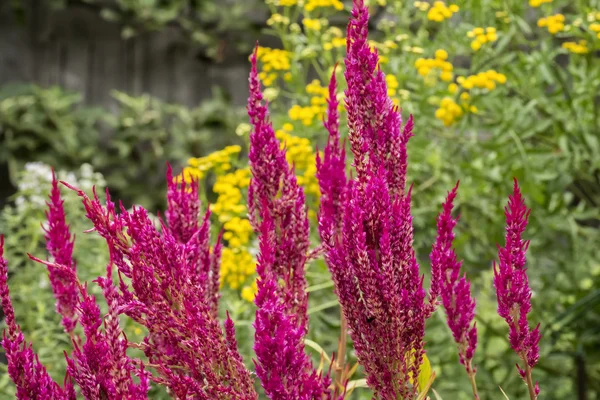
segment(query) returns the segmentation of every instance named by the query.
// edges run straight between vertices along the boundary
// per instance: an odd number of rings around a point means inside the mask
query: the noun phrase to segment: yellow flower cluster
[[[279,25],[289,25],[290,21],[290,19],[278,13],[275,13],[271,15],[271,16],[266,22],[268,26]]]
[[[290,61],[291,53],[281,49],[274,49],[266,47],[258,47],[257,54],[257,58],[263,63],[262,70],[259,74],[259,77],[265,86],[271,86],[278,77],[278,72],[289,71],[291,67]],[[289,80],[291,74],[288,73],[284,74],[284,79]]]
[[[213,187],[213,191],[218,195],[216,202],[212,205],[211,209],[218,217],[221,222],[225,223],[234,218],[245,214],[247,210],[243,200],[243,189],[248,187],[251,174],[249,168],[243,168],[227,174],[217,176],[216,181]]]
[[[400,102],[399,99],[395,96],[400,92],[406,92],[404,91],[398,90],[399,86],[399,83],[395,75],[389,74],[387,74],[385,78],[387,87],[388,89],[388,95],[396,106],[400,106]]]
[[[562,31],[565,29],[565,18],[563,14],[557,14],[551,16],[540,18],[537,23],[538,27],[546,27],[549,33],[553,34],[553,35]]]
[[[230,287],[235,290],[239,289],[246,281],[251,276],[255,274],[256,270],[256,262],[251,254],[244,248],[232,248],[226,247],[222,249],[221,260],[221,287],[226,283]]]
[[[314,80],[306,86],[306,91],[311,97],[311,102],[310,106],[306,106],[294,105],[288,112],[289,117],[294,121],[301,121],[306,126],[311,126],[316,118],[321,120],[326,110],[326,103],[328,96],[328,88],[322,86],[318,80]]]
[[[453,77],[453,67],[451,63],[447,61],[448,57],[448,53],[442,49],[438,49],[435,53],[435,59],[425,58],[420,58],[416,60],[415,65],[417,69],[419,74],[425,78],[429,76],[432,70],[436,70],[436,73],[439,72],[439,77],[444,81],[451,81]]]
[[[244,287],[241,292],[241,297],[245,300],[249,302],[253,302],[257,292],[258,292],[257,283],[256,278],[252,283],[251,285],[247,286]]]
[[[465,77],[461,76],[457,78],[457,81],[464,89],[469,90],[476,88],[486,89],[490,91],[495,89],[497,84],[505,84],[507,79],[505,75],[498,72],[494,70],[489,70],[487,71],[478,73],[478,74]]]
[[[591,30],[597,34],[597,38],[600,39],[600,23],[593,23],[589,25],[590,30]],[[598,13],[598,20],[600,20],[600,13]]]
[[[294,166],[297,173],[302,173],[297,178],[298,184],[304,187],[306,194],[313,194],[318,197],[320,193],[318,182],[316,178],[316,160],[312,145],[308,139],[295,136],[290,134],[293,129],[293,125],[286,123],[281,130],[276,130],[276,137],[281,141],[281,147],[286,149],[286,159],[290,166]]]
[[[529,5],[534,8],[540,7],[542,4],[546,3],[550,3],[553,1],[551,0],[529,0]]]
[[[313,11],[318,8],[328,8],[332,7],[339,11],[344,10],[344,3],[340,0],[308,0],[304,6],[305,11]]]
[[[241,218],[236,216],[228,220],[223,226],[224,230],[223,239],[228,240],[228,246],[233,248],[240,247],[247,245],[250,241],[253,231],[252,227],[249,220],[245,218]]]
[[[458,5],[452,4],[448,6],[442,1],[435,1],[432,7],[428,10],[427,18],[432,21],[438,22],[442,22],[446,19],[451,18],[453,14],[459,11]]]
[[[577,54],[587,54],[589,51],[586,40],[581,40],[578,42],[566,42],[562,44],[562,47],[568,50],[569,52]]]
[[[462,108],[455,102],[450,97],[445,97],[440,104],[440,108],[437,109],[435,113],[436,118],[442,121],[445,126],[450,126],[463,116],[464,112]]]
[[[479,50],[483,44],[490,42],[494,42],[498,39],[497,34],[496,28],[492,27],[483,28],[481,27],[477,27],[467,33],[467,37],[475,39],[471,43],[471,48],[475,51]]]
[[[323,45],[324,49],[328,51],[334,48],[345,48],[346,46],[346,39],[345,37],[341,38],[335,37],[333,38],[332,38],[331,42],[328,42]]]
[[[298,4],[298,0],[275,0],[276,5],[286,7],[290,7],[294,6]]]
[[[307,30],[317,31],[317,32],[321,30],[323,26],[323,25],[327,23],[327,20],[321,21],[320,19],[316,19],[304,18],[302,22],[304,26]]]
[[[197,180],[203,179],[208,172],[212,170],[217,174],[221,174],[231,169],[231,165],[232,157],[241,151],[241,147],[237,145],[226,146],[223,150],[214,152],[205,157],[197,158],[191,158],[187,161],[187,165],[183,171],[182,177],[185,182],[190,183],[192,179]]]
[[[426,11],[430,8],[430,4],[428,2],[424,1],[415,1],[413,4],[415,7],[416,8],[421,11]]]
[[[495,14],[496,18],[497,18],[500,20],[505,23],[509,23],[510,21],[510,17],[509,17],[507,12],[503,11],[497,11]]]

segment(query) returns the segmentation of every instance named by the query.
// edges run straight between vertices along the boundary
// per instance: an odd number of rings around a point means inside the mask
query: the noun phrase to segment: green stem
[[[528,388],[530,400],[537,400],[537,396],[535,393],[535,387],[533,383],[531,371],[532,371],[531,367],[530,367],[526,361],[525,360],[526,381]]]

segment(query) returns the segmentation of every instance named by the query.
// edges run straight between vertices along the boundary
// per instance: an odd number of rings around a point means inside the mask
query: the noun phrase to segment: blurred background
[[[9,283],[20,325],[56,381],[63,381],[65,366],[61,350],[70,348],[68,336],[61,329],[45,270],[27,260],[26,253],[45,255],[42,222],[53,167],[61,178],[89,192],[96,186],[101,194],[106,186],[127,208],[139,204],[156,214],[164,210],[166,161],[185,177],[201,179],[203,205],[211,204],[215,233],[224,228],[226,243],[222,263],[222,309],[233,313],[244,358],[251,365],[256,242],[246,217],[245,201],[249,175],[246,158],[249,128],[245,114],[250,53],[258,39],[261,76],[278,137],[286,146],[308,198],[315,243],[319,192],[315,176],[315,154],[328,138],[321,122],[327,95],[326,88],[335,63],[342,101],[345,31],[351,0],[0,0],[0,233],[4,233],[11,274]],[[527,269],[533,290],[531,324],[542,323],[541,358],[533,376],[540,382],[543,399],[600,399],[600,94],[600,0],[481,0],[427,1],[371,0],[370,45],[379,52],[390,95],[406,116],[413,114],[417,125],[409,146],[409,179],[414,185],[415,243],[423,272],[427,275],[429,250],[435,237],[435,219],[445,195],[460,179],[456,248],[477,298],[478,349],[475,356],[482,399],[503,398],[499,385],[511,399],[524,398],[526,390],[515,369],[516,357],[506,342],[507,326],[496,313],[492,263],[503,238],[505,204],[514,178],[518,178],[532,214],[526,236],[531,242]],[[443,399],[469,399],[470,386],[440,309],[428,323],[426,351],[437,376],[433,386]],[[337,349],[339,311],[325,263],[319,259],[309,266],[311,321],[310,338],[330,354]],[[90,281],[103,272],[107,261],[105,245],[95,236],[81,233],[90,227],[76,195],[63,189],[68,219],[77,237],[75,251],[80,279]],[[0,390],[4,397],[14,393],[6,373],[1,373]],[[130,338],[143,337],[143,331],[123,320]],[[357,389],[351,398],[370,398],[368,390]]]

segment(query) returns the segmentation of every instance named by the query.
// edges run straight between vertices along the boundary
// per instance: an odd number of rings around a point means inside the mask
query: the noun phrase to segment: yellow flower
[[[437,22],[441,22],[451,17],[455,13],[459,11],[459,7],[454,4],[448,6],[442,1],[435,1],[432,6],[429,10],[427,16],[429,20]],[[423,11],[424,11],[428,8],[416,7]],[[425,2],[419,2],[419,7],[421,4]]]
[[[462,108],[452,99],[448,97],[446,97],[441,100],[440,104],[440,108],[437,109],[435,113],[435,117],[443,122],[445,126],[449,126],[453,125],[456,121],[460,119],[464,113]]]
[[[456,83],[452,83],[448,85],[448,91],[453,94],[454,92],[455,94],[458,90],[458,85]]]
[[[550,16],[539,19],[537,23],[538,27],[546,27],[549,33],[553,34],[553,35],[562,31],[566,28],[564,23],[565,19],[564,15],[560,14],[556,14]]]
[[[318,8],[333,8],[339,11],[343,10],[344,8],[343,2],[340,0],[307,0],[304,6],[305,10],[311,12]]]
[[[257,282],[255,279],[250,286],[246,286],[242,289],[241,293],[241,297],[245,300],[252,303],[253,302],[255,297],[258,290],[257,286]]]
[[[227,285],[231,288],[235,290],[239,289],[242,285],[249,277],[254,275],[256,271],[256,263],[249,251],[245,248],[236,248],[224,247],[221,256],[221,268],[220,272],[221,278],[221,286]]]
[[[447,51],[442,49],[439,49],[435,51],[435,58],[439,60],[444,60],[444,61],[448,59],[448,55]]]
[[[550,3],[553,1],[551,0],[529,0],[529,5],[534,8],[540,7],[542,4],[546,3]]]
[[[314,19],[304,18],[302,22],[303,22],[303,24],[307,30],[320,31],[322,27],[321,22],[319,19]]]
[[[294,6],[298,4],[298,0],[276,0],[276,5],[286,7],[290,7]]]
[[[562,44],[562,47],[566,49],[570,52],[576,54],[587,54],[589,51],[586,40],[581,40],[578,42],[566,42]]]
[[[477,27],[467,33],[467,37],[475,39],[471,43],[471,47],[474,51],[478,51],[485,43],[497,41],[497,31],[495,27],[488,27],[484,29],[483,27]]]

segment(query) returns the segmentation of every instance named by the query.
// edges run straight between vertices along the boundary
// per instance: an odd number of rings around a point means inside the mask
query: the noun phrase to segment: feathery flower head
[[[385,75],[377,68],[378,54],[368,45],[368,10],[362,0],[355,0],[347,33],[346,79],[348,87],[345,93],[351,149],[354,154],[355,179],[348,182],[342,192],[345,196],[339,236],[333,235],[330,219],[335,218],[326,200],[321,210],[321,226],[328,263],[359,361],[364,366],[368,384],[381,399],[410,398],[416,396],[419,388],[411,383],[411,377],[418,376],[425,352],[423,339],[426,320],[434,309],[424,301],[426,295],[413,247],[413,230],[410,209],[411,194],[405,192],[407,160],[406,145],[412,134],[412,117],[402,130],[401,115],[388,96]],[[342,164],[327,160],[320,167],[321,171],[334,170],[342,175]],[[319,178],[323,193],[328,193],[330,174],[322,173]]]
[[[52,173],[52,187],[47,206],[46,216],[48,224],[44,229],[45,233],[46,247],[54,262],[74,271],[76,270],[76,264],[72,257],[73,251],[74,239],[71,235],[68,224],[66,222],[64,208],[64,201],[61,197],[57,179],[53,170]],[[66,333],[71,333],[74,329],[77,323],[75,308],[78,302],[78,292],[71,279],[62,269],[52,268],[48,268],[49,272],[49,278],[56,301],[56,310],[62,317],[62,324]]]
[[[200,214],[200,202],[198,194],[199,188],[198,180],[192,178],[190,183],[173,178],[171,165],[167,165],[167,201],[168,207],[166,213],[166,218],[170,232],[180,243],[187,243],[193,235],[198,229],[198,225]]]
[[[530,211],[526,206],[516,179],[514,183],[513,192],[509,197],[509,202],[505,209],[506,225],[505,246],[498,249],[499,263],[494,262],[494,285],[496,289],[498,304],[498,314],[505,319],[509,326],[509,341],[511,346],[525,364],[523,368],[516,364],[520,374],[536,397],[539,393],[539,387],[536,382],[534,388],[531,378],[531,370],[537,363],[539,359],[539,343],[541,336],[539,329],[539,324],[532,330],[528,325],[527,315],[531,310],[531,292],[526,271],[526,252],[530,242],[522,239],[522,235],[527,225]]]
[[[443,205],[443,210],[437,218],[437,239],[433,246],[430,256],[432,267],[432,287],[429,294],[431,302],[435,302],[437,297],[441,295],[442,303],[446,311],[447,322],[459,349],[459,358],[469,375],[474,375],[475,371],[472,361],[477,344],[477,329],[474,321],[476,301],[471,294],[470,283],[466,276],[461,276],[460,271],[463,262],[458,260],[452,245],[455,236],[453,231],[458,219],[452,218],[453,203],[456,197],[458,187],[458,183],[447,197]]]
[[[65,379],[65,389],[62,388],[52,380],[46,369],[39,361],[38,357],[34,352],[31,345],[25,342],[20,326],[16,324],[14,310],[10,297],[8,285],[8,264],[4,256],[4,236],[0,234],[0,299],[7,327],[3,334],[2,342],[8,366],[8,373],[16,386],[16,398],[20,400],[36,399],[43,400],[75,400],[75,393],[70,379]]]
[[[252,66],[249,81],[248,113],[252,127],[250,136],[249,162],[252,175],[248,196],[250,220],[256,232],[261,232],[260,222],[268,212],[272,219],[277,232],[274,259],[272,269],[278,282],[283,282],[283,287],[278,288],[278,294],[284,299],[289,315],[296,315],[299,324],[304,324],[307,317],[306,312],[308,300],[306,290],[305,266],[310,245],[309,224],[303,189],[298,184],[293,169],[286,163],[285,147],[281,147],[269,119],[268,108],[264,102],[258,77],[256,51],[251,57]]]

